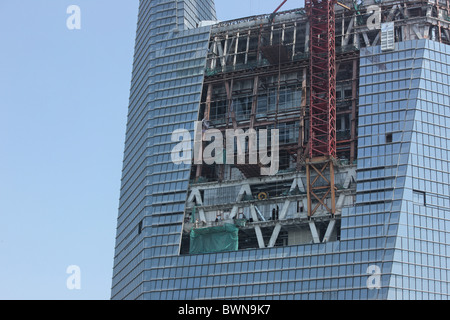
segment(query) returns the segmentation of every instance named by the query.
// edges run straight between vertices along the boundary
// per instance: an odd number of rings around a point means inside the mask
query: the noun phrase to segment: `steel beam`
[[[254,227],[256,235],[259,248],[265,248],[265,245],[261,230],[260,226],[256,225]],[[252,217],[254,221],[258,221],[258,218],[255,207],[253,204],[251,204],[250,209]]]
[[[329,239],[331,235],[335,228],[336,223],[336,219],[331,219],[326,230],[324,237],[322,242],[327,242]]]
[[[274,247],[275,244],[278,237],[279,233],[281,229],[281,224],[279,223],[277,223],[274,228],[272,234],[271,238],[270,239],[267,247]]]
[[[312,219],[310,222],[309,220],[309,225],[311,232],[314,244],[315,243],[320,243],[320,240],[318,232],[314,221]]]

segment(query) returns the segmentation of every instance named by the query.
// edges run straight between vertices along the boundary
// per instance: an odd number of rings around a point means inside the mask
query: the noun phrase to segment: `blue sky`
[[[110,299],[115,234],[127,111],[138,6],[138,0],[20,0],[0,0],[0,265],[0,299]],[[219,20],[228,20],[246,16],[273,12],[282,0],[215,0]],[[69,30],[65,23],[69,16],[66,12],[68,5],[78,5],[81,10],[81,30]],[[66,283],[69,276],[65,271],[70,264],[80,267],[80,289],[68,290]],[[288,0],[282,9],[286,10],[303,6],[302,0]]]

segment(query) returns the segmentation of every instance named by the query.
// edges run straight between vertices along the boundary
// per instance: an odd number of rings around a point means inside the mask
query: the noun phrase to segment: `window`
[[[138,234],[141,234],[142,230],[142,224],[143,226],[142,219],[138,224]]]
[[[426,205],[425,198],[425,192],[416,190],[413,190],[413,202],[423,205]]]
[[[387,133],[386,136],[386,143],[392,143],[393,139],[393,137],[392,133]]]

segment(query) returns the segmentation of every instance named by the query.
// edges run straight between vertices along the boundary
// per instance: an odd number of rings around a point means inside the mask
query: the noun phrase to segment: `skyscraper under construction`
[[[233,298],[294,299],[448,299],[450,295],[450,44],[450,0],[399,0],[335,1],[305,0],[305,8],[242,18],[231,21],[217,21],[213,0],[140,0],[125,146],[112,285],[112,299],[229,299]]]

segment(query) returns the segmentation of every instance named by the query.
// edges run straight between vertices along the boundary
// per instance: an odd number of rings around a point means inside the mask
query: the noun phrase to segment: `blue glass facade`
[[[185,203],[191,165],[176,165],[171,162],[170,152],[175,144],[170,140],[172,131],[181,128],[192,130],[193,121],[197,120],[210,31],[209,27],[193,28],[199,22],[191,18],[191,12],[205,8],[209,2],[184,1],[166,1],[141,1],[124,160],[124,166],[118,224],[112,295],[112,299],[224,299],[231,298],[254,299],[449,299],[450,254],[449,141],[450,133],[450,46],[427,40],[413,40],[397,43],[394,51],[381,52],[381,46],[360,49],[357,187],[355,205],[342,211],[340,241],[207,254],[179,255]],[[215,19],[212,9],[203,12],[202,21]],[[182,15],[188,22],[183,22],[185,31],[179,27]]]
[[[114,265],[112,291],[112,299],[143,299],[145,271],[154,265],[154,257],[164,257],[178,254],[190,165],[175,165],[171,160],[170,151],[176,143],[171,142],[171,133],[180,127],[193,130],[193,122],[197,117],[200,100],[207,46],[211,27],[191,29],[202,20],[215,20],[215,10],[209,1],[191,1],[154,0],[150,1],[140,1],[135,52],[125,146]]]
[[[388,258],[393,260],[387,299],[449,299],[449,220],[448,166],[450,158],[448,152],[449,98],[448,76],[450,46],[424,39],[397,43],[395,52],[380,54],[380,48],[363,49],[361,61],[361,72],[359,134],[358,187],[356,213],[353,226],[362,225],[360,233],[349,228],[345,231],[347,238],[372,238],[380,234],[385,236],[387,245],[394,248],[393,255]],[[382,222],[383,228],[378,227],[375,221]],[[384,210],[377,207],[385,205]]]

